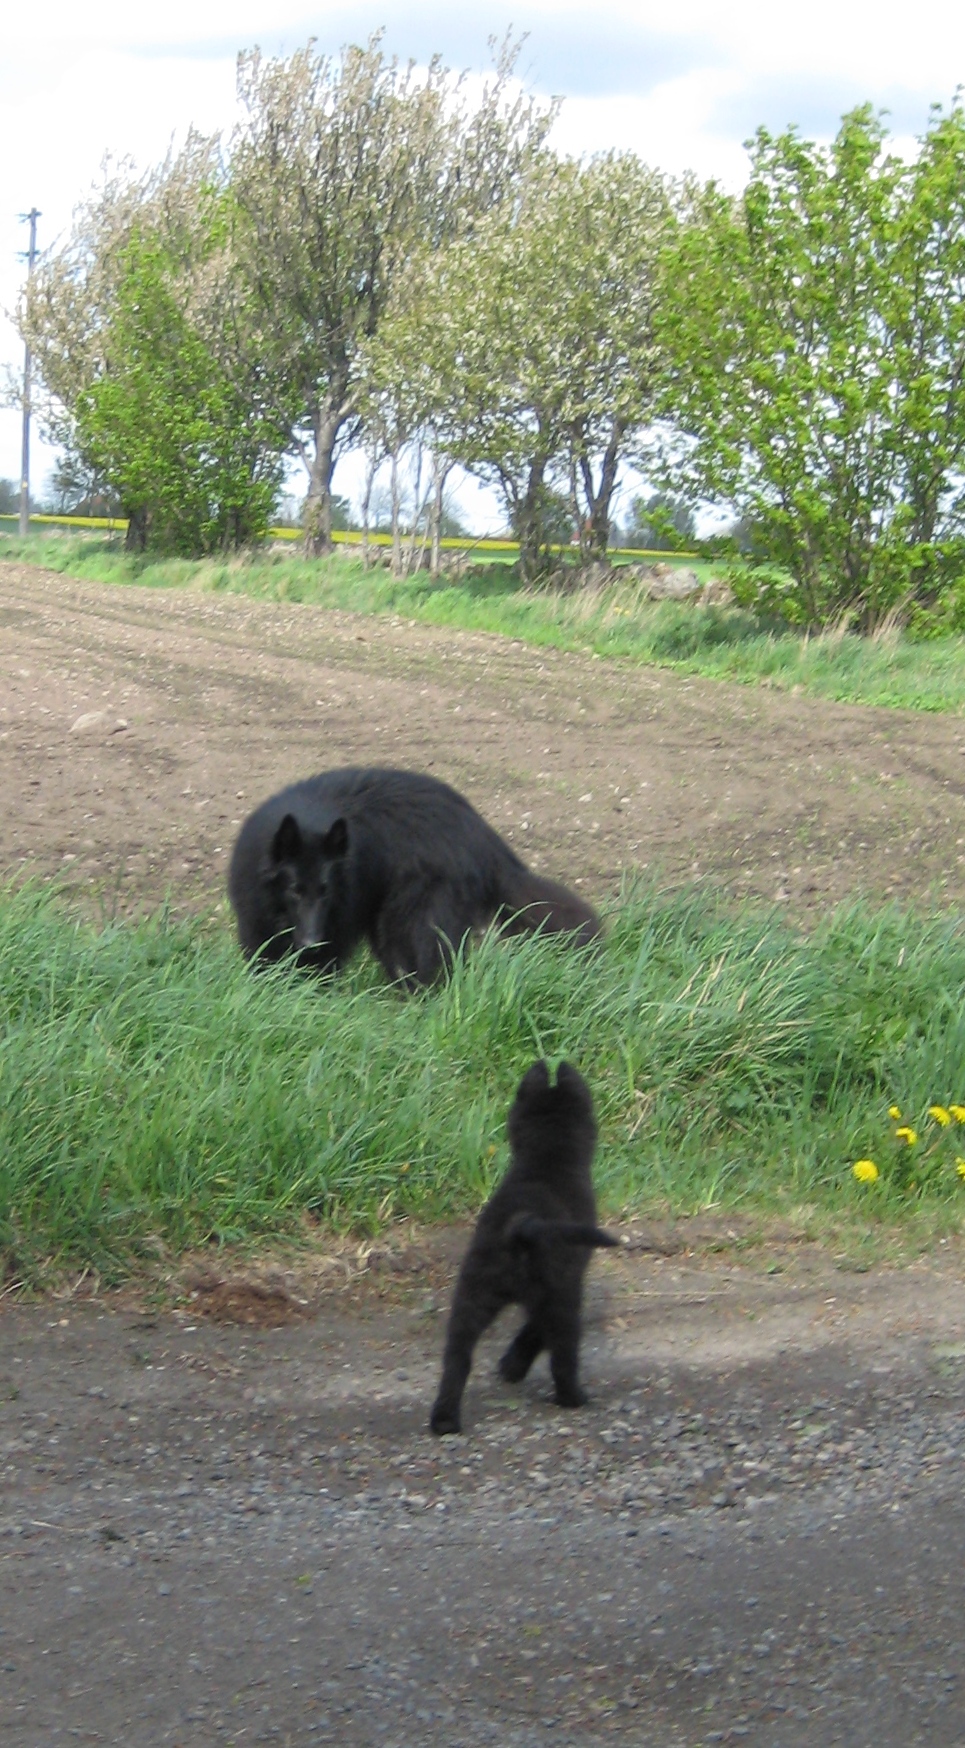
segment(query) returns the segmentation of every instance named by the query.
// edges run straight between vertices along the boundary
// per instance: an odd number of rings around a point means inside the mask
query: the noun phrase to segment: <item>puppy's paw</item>
[[[578,1386],[558,1386],[555,1393],[555,1400],[558,1406],[569,1409],[575,1409],[585,1406],[588,1401],[588,1395]]]
[[[451,1410],[444,1405],[437,1404],[432,1411],[430,1419],[430,1430],[438,1436],[461,1433],[461,1421],[458,1411]]]
[[[530,1366],[529,1358],[523,1358],[512,1345],[501,1357],[498,1363],[498,1371],[501,1378],[508,1383],[518,1383],[526,1377]]]

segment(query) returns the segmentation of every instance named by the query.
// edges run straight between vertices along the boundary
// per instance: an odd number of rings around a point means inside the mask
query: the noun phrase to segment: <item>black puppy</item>
[[[376,768],[348,768],[323,772],[270,797],[244,823],[233,850],[228,886],[243,952],[264,962],[294,953],[303,965],[325,972],[341,969],[365,938],[390,978],[414,986],[431,984],[446,968],[468,934],[497,920],[509,933],[538,929],[566,933],[575,944],[585,944],[600,932],[600,921],[586,902],[563,886],[531,871],[463,796],[435,778],[416,772]]]
[[[553,1087],[545,1061],[538,1061],[524,1074],[507,1121],[513,1164],[482,1211],[457,1281],[446,1339],[442,1378],[429,1425],[436,1434],[459,1433],[461,1400],[477,1340],[507,1303],[519,1303],[527,1318],[500,1361],[500,1375],[510,1383],[522,1380],[543,1348],[548,1348],[557,1404],[579,1408],[586,1400],[577,1379],[582,1285],[592,1246],[615,1246],[618,1241],[597,1227],[591,1168],[597,1133],[590,1091],[581,1075],[568,1063],[561,1064]]]

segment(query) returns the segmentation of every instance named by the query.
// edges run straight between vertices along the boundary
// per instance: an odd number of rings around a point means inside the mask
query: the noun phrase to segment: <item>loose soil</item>
[[[23,1748],[69,1741],[188,1748],[255,1743],[520,1748],[614,1741],[671,1748],[707,1743],[959,1748],[965,1737],[960,1645],[965,1555],[965,1257],[957,1240],[904,1267],[855,1265],[776,1233],[762,1250],[707,1252],[729,1232],[685,1224],[630,1230],[631,1247],[594,1260],[583,1366],[593,1400],[576,1415],[551,1406],[543,1365],[521,1390],[500,1385],[493,1364],[509,1324],[484,1344],[467,1394],[464,1436],[437,1442],[425,1431],[461,1231],[391,1235],[369,1253],[337,1245],[300,1269],[203,1261],[182,1274],[183,1298],[173,1306],[141,1287],[103,1300],[88,1291],[0,1308],[0,1744]],[[248,807],[283,782],[333,763],[380,760],[426,767],[456,783],[539,866],[612,898],[623,869],[645,864],[663,880],[705,878],[815,914],[852,891],[962,904],[965,723],[818,703],[388,621],[233,599],[93,587],[18,566],[0,566],[0,777],[4,869],[59,874],[70,892],[110,911],[219,904],[232,835]]]
[[[615,897],[623,870],[644,867],[663,881],[707,879],[813,912],[854,892],[961,904],[965,896],[965,722],[958,718],[852,707],[530,647],[490,636],[438,630],[403,621],[209,595],[90,585],[26,567],[0,563],[0,804],[5,822],[0,868],[31,868],[93,893],[113,914],[172,900],[196,906],[221,901],[230,846],[242,817],[264,796],[300,776],[343,763],[393,763],[427,769],[456,784],[537,867],[572,880],[597,898]]]

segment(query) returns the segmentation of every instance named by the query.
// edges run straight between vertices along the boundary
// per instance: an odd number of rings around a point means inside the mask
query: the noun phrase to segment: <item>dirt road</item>
[[[432,1253],[457,1248],[455,1233],[425,1245],[389,1292],[376,1271],[273,1329],[218,1324],[204,1315],[205,1295],[180,1316],[67,1302],[9,1308],[0,1320],[3,1502],[0,1518],[0,1744],[28,1748],[65,1741],[189,1748],[264,1742],[507,1748],[614,1741],[665,1748],[738,1741],[770,1747],[958,1748],[965,1739],[965,1680],[961,1660],[965,1516],[965,1314],[961,1253],[948,1246],[908,1270],[849,1274],[817,1255],[774,1254],[782,1274],[735,1262],[619,1255],[594,1262],[584,1362],[592,1406],[568,1415],[550,1405],[544,1368],[520,1391],[495,1379],[496,1337],[486,1343],[467,1393],[465,1435],[437,1441],[424,1429],[437,1374],[447,1269]]]
[[[204,1283],[183,1311],[150,1311],[134,1298],[0,1306],[0,1745],[35,1748],[62,1741],[187,1748],[256,1743],[519,1748],[616,1740],[653,1748],[740,1741],[766,1748],[845,1743],[850,1748],[961,1748],[965,1735],[961,1650],[965,1559],[965,1307],[962,1246],[950,1243],[911,1268],[855,1274],[811,1249],[775,1247],[757,1261],[620,1253],[594,1262],[585,1366],[592,1407],[568,1416],[548,1405],[545,1371],[514,1393],[494,1380],[495,1337],[479,1356],[461,1439],[434,1441],[425,1431],[458,1232],[386,1254],[350,1284],[304,1297],[300,1280],[272,1289]],[[0,789],[4,868],[56,874],[107,909],[217,903],[236,822],[271,788],[331,763],[377,760],[422,766],[457,783],[534,862],[605,898],[625,867],[644,864],[669,880],[703,876],[814,912],[852,890],[963,902],[965,724],[953,719],[851,709],[378,620],[220,598],[96,587],[0,565]]]

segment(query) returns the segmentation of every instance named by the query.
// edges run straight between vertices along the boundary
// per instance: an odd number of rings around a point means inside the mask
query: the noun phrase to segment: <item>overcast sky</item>
[[[488,40],[509,28],[528,33],[520,68],[533,90],[566,98],[554,142],[573,154],[628,147],[666,171],[692,170],[739,188],[747,166],[742,144],[760,122],[776,128],[793,121],[810,138],[829,139],[843,110],[867,100],[890,111],[892,130],[907,139],[923,131],[931,102],[948,103],[965,77],[965,7],[960,0],[818,0],[788,8],[763,0],[613,0],[592,7],[574,0],[527,0],[521,5],[405,3],[306,5],[296,0],[176,0],[142,11],[127,0],[39,0],[5,15],[0,66],[0,308],[11,308],[24,270],[17,254],[27,242],[18,214],[40,208],[39,240],[44,247],[68,226],[72,207],[90,187],[105,152],[131,156],[142,169],[157,161],[192,122],[203,130],[230,129],[235,118],[234,75],[236,52],[257,43],[268,53],[288,53],[314,35],[321,50],[335,51],[385,25],[388,49],[421,61],[437,50],[453,68],[483,71],[489,63]],[[0,478],[19,476],[19,415],[0,412]],[[19,361],[19,342],[8,321],[0,323],[0,363]],[[35,444],[34,489],[41,485],[51,454]]]

